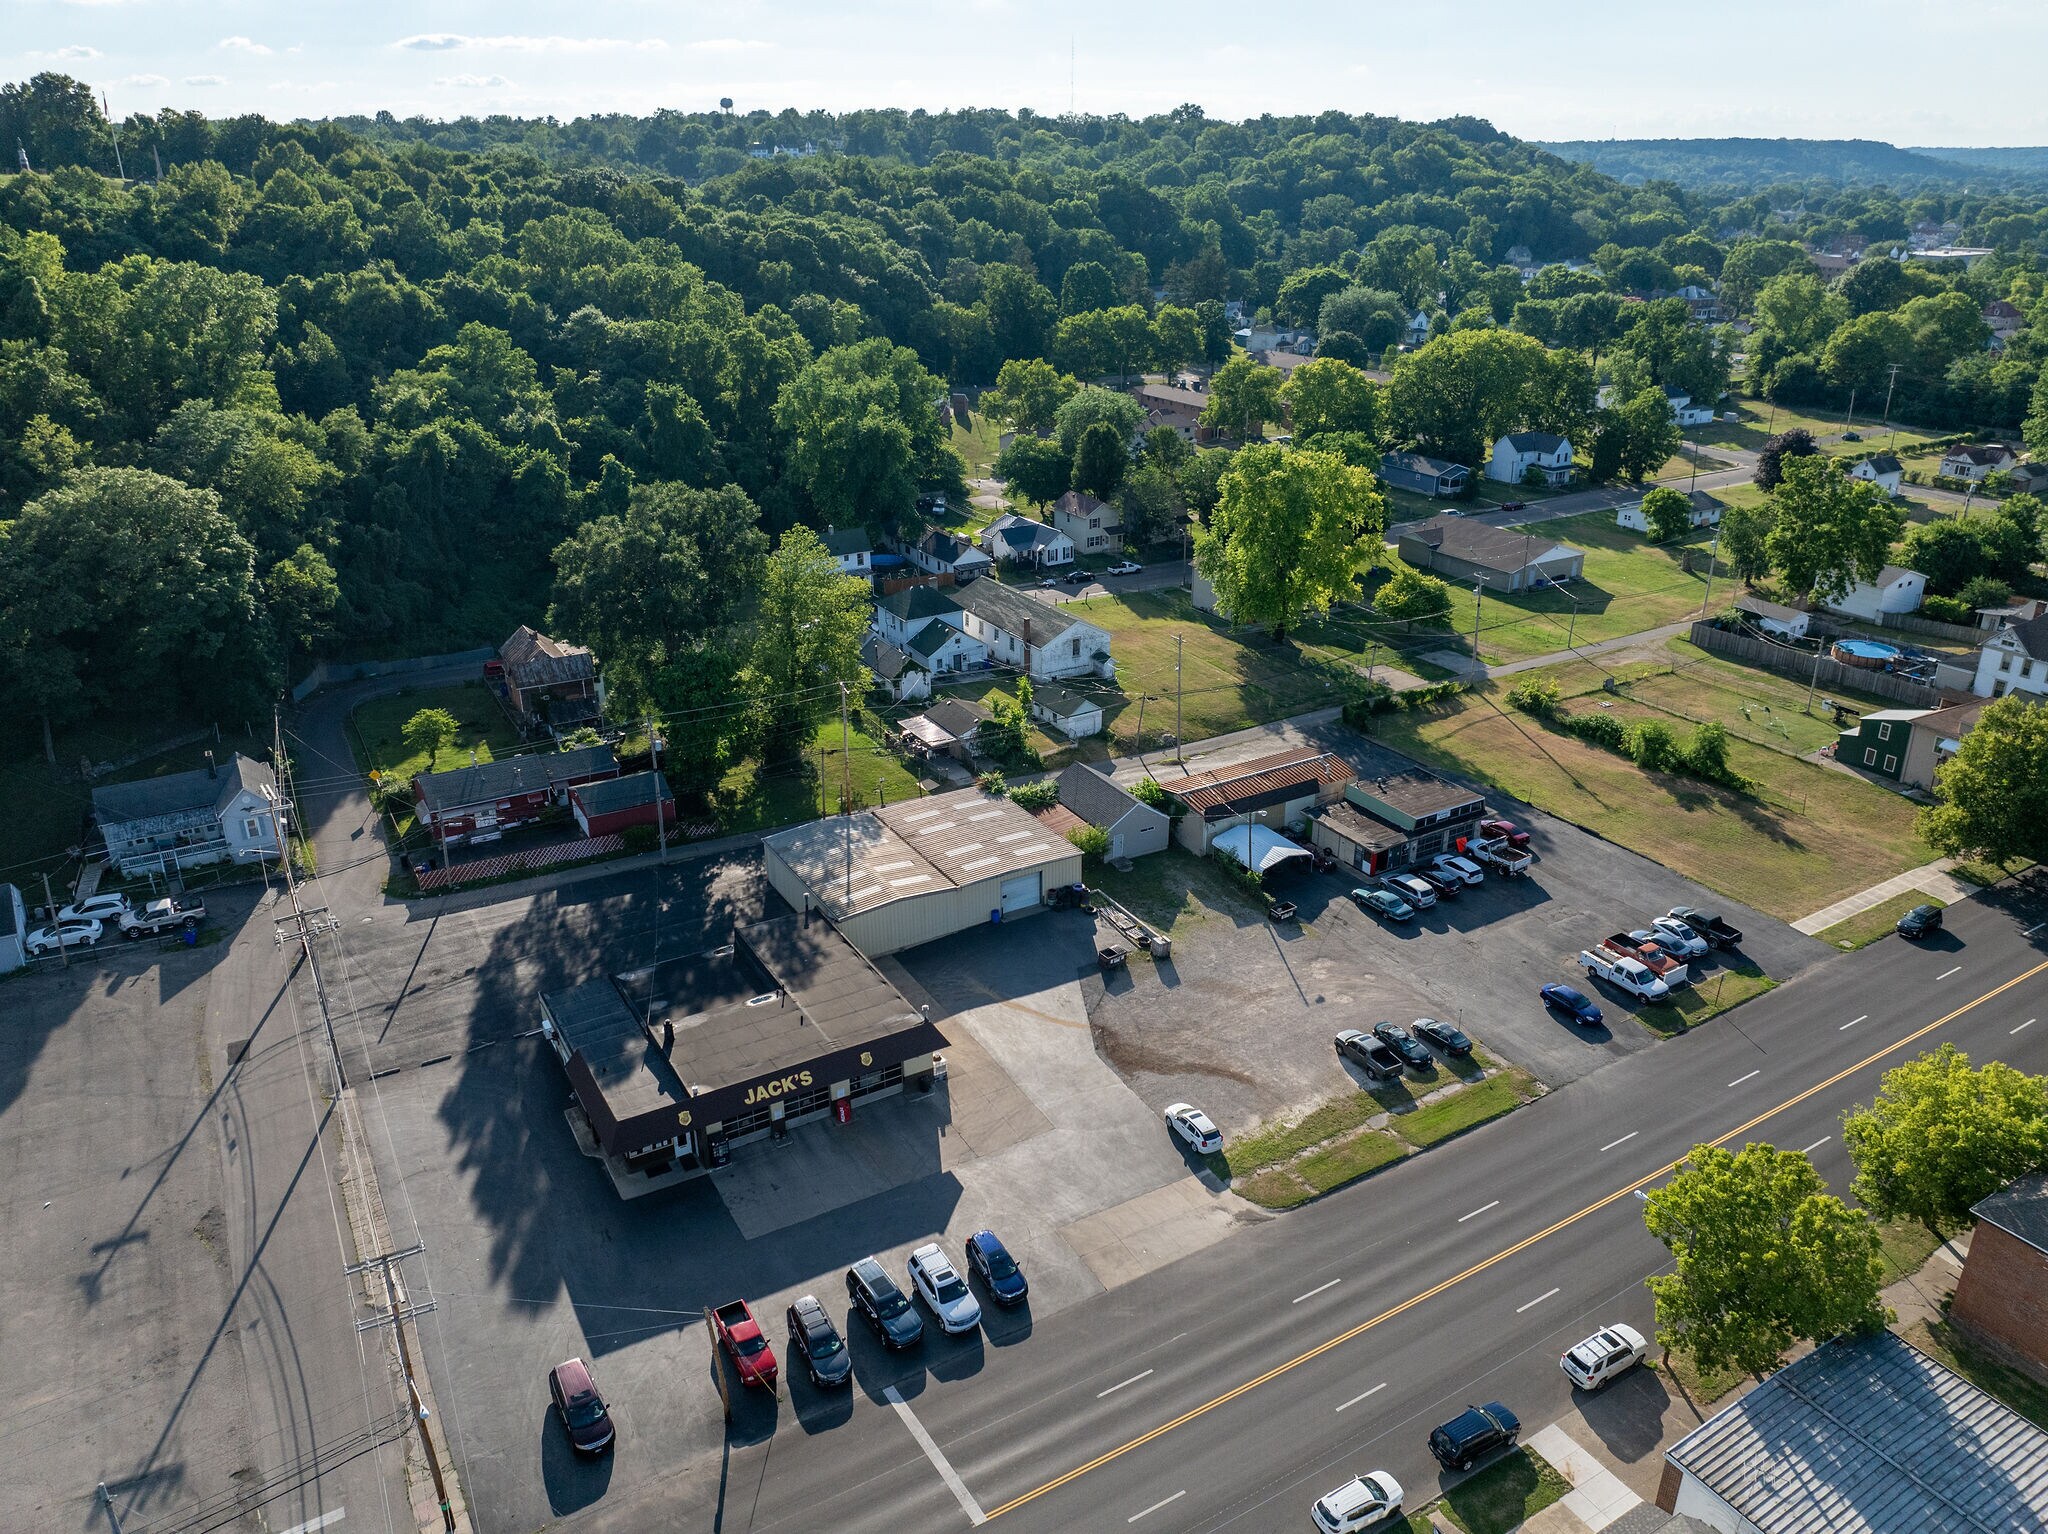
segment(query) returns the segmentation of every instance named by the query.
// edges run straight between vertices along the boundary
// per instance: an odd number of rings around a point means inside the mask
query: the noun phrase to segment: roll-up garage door
[[[1035,871],[1029,874],[1003,880],[1000,889],[1000,902],[1002,911],[1006,914],[1030,909],[1041,904],[1042,873]]]

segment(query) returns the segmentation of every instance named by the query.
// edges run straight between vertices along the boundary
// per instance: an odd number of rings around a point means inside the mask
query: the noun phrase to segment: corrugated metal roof
[[[1668,1450],[1666,1456],[1765,1534],[2006,1534],[2048,1528],[2048,1433],[1886,1330],[1869,1336],[1838,1339],[1787,1366]]]
[[[439,812],[498,801],[545,790],[574,779],[617,772],[617,761],[609,744],[552,753],[528,753],[419,776],[417,782],[429,809]]]
[[[1234,766],[1163,782],[1162,786],[1191,809],[1206,814],[1264,794],[1309,783],[1340,784],[1356,777],[1351,767],[1332,753],[1318,752],[1311,748],[1299,748],[1250,760]]]

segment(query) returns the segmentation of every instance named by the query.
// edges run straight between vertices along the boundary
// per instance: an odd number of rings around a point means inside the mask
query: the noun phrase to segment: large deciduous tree
[[[858,577],[841,575],[836,560],[810,529],[799,526],[785,533],[765,562],[746,685],[756,710],[763,763],[778,764],[792,760],[809,743],[822,719],[840,708],[842,688],[856,696],[868,683],[859,648],[868,623],[870,584]]]
[[[1042,507],[1064,494],[1072,484],[1073,456],[1062,449],[1056,440],[1020,435],[998,457],[994,466],[995,475],[1029,501]]]
[[[1368,438],[1378,438],[1382,424],[1379,387],[1358,368],[1334,358],[1320,358],[1296,368],[1283,385],[1280,395],[1288,407],[1291,427],[1297,440],[1332,432],[1355,433]]]
[[[1767,491],[1776,489],[1782,478],[1785,463],[1790,460],[1819,454],[1819,449],[1810,431],[1804,428],[1794,428],[1768,437],[1759,450],[1752,481],[1759,487]]]
[[[1585,359],[1569,352],[1552,353],[1532,337],[1492,328],[1451,332],[1398,359],[1388,397],[1391,430],[1398,436],[1413,437],[1425,451],[1468,464],[1480,464],[1500,436],[1519,430],[1543,430],[1569,436],[1582,432],[1593,405],[1593,380]]]
[[[1209,400],[1200,417],[1203,424],[1224,431],[1242,444],[1257,441],[1266,422],[1280,418],[1281,390],[1285,379],[1279,371],[1240,354],[1224,364],[1211,378]]]
[[[1656,1304],[1658,1339],[1666,1349],[1683,1349],[1705,1369],[1734,1367],[1761,1378],[1793,1344],[1881,1326],[1886,1315],[1878,1297],[1883,1272],[1876,1233],[1865,1214],[1834,1198],[1805,1155],[1750,1143],[1739,1154],[1709,1145],[1696,1146],[1677,1174],[1647,1197],[1645,1225],[1673,1254],[1675,1270],[1647,1280]]]
[[[1976,727],[1962,737],[1956,755],[1935,772],[1935,804],[1920,811],[1920,832],[1930,845],[1949,856],[1983,858],[2003,867],[2020,860],[2048,862],[2048,709],[2014,693],[1989,704],[1980,715]]]
[[[1219,503],[1194,533],[1195,565],[1214,586],[1219,606],[1234,622],[1265,627],[1279,640],[1307,615],[1326,613],[1332,602],[1355,593],[1357,578],[1371,565],[1386,526],[1386,507],[1371,475],[1330,455],[1263,444],[1240,450],[1222,479]]]
[[[841,526],[862,526],[880,536],[901,530],[913,515],[919,486],[957,482],[964,472],[939,420],[936,406],[944,387],[908,349],[877,338],[825,351],[784,386],[774,406],[776,424],[788,441],[785,472],[823,521]]]
[[[1039,433],[1051,430],[1057,410],[1081,385],[1039,357],[1006,361],[998,373],[995,388],[982,399],[982,411],[1008,423],[1021,433]]]
[[[1872,1104],[1851,1109],[1843,1118],[1843,1143],[1857,1171],[1852,1192],[1878,1218],[1915,1220],[1938,1237],[1967,1226],[1972,1206],[2017,1178],[2048,1167],[2048,1082],[1995,1060],[1978,1069],[1951,1043],[1887,1071]]]
[[[1062,449],[1071,458],[1088,426],[1104,421],[1114,427],[1126,442],[1136,433],[1145,418],[1143,408],[1130,395],[1114,390],[1090,385],[1080,387],[1059,405],[1054,416],[1054,434]]]
[[[1129,464],[1127,441],[1111,423],[1099,420],[1085,429],[1075,449],[1071,474],[1073,487],[1105,500],[1115,493]]]
[[[1873,581],[1883,568],[1903,525],[1903,514],[1876,484],[1851,479],[1836,461],[1822,456],[1787,461],[1778,489],[1771,496],[1775,521],[1766,541],[1773,568],[1781,573],[1792,590],[1826,601],[1838,600],[1858,581]]]
[[[1691,504],[1684,493],[1670,487],[1658,486],[1647,493],[1642,504],[1642,509],[1652,541],[1663,542],[1682,535],[1690,525]]]
[[[1753,504],[1735,503],[1725,507],[1720,528],[1721,554],[1735,575],[1746,582],[1752,582],[1770,570],[1768,541],[1775,519],[1773,508],[1767,501]]]

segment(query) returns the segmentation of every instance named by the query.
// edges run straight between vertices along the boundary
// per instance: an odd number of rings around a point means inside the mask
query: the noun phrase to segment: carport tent
[[[1246,867],[1262,875],[1285,861],[1297,858],[1313,861],[1313,853],[1263,825],[1245,824],[1224,830],[1211,837],[1211,846],[1233,857]]]

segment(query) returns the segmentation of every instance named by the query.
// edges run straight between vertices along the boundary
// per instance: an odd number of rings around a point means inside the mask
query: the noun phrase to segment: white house
[[[916,658],[900,647],[882,638],[871,629],[863,638],[860,652],[862,661],[894,702],[902,702],[929,697],[931,675]]]
[[[829,526],[821,540],[827,551],[837,560],[840,574],[868,578],[872,573],[870,559],[872,544],[866,531],[862,529],[837,530]]]
[[[1810,615],[1804,611],[1775,603],[1745,592],[1736,597],[1733,606],[1764,632],[1779,638],[1791,640],[1805,638],[1808,632]]]
[[[986,573],[993,566],[990,557],[971,543],[935,528],[929,528],[916,541],[902,543],[901,551],[913,565],[935,574],[952,574],[957,581],[966,582]]]
[[[1898,457],[1886,451],[1858,461],[1849,469],[1849,476],[1854,479],[1878,485],[1889,497],[1897,497],[1900,493],[1904,472]]]
[[[1143,803],[1087,764],[1075,763],[1061,772],[1056,780],[1061,804],[1110,836],[1110,857],[1135,857],[1166,850],[1172,826],[1168,815]]]
[[[1668,386],[1664,391],[1675,422],[1683,427],[1697,426],[1711,424],[1716,417],[1711,404],[1695,404],[1690,394]]]
[[[1926,577],[1922,573],[1893,565],[1885,565],[1875,582],[1856,582],[1844,596],[1834,603],[1827,604],[1831,611],[1872,622],[1879,622],[1883,616],[1909,614],[1919,609],[1925,594]]]
[[[233,752],[227,762],[187,772],[94,788],[92,795],[93,814],[105,841],[109,860],[127,877],[220,861],[251,862],[279,856],[280,821],[286,817],[275,778],[269,767]]]
[[[1051,517],[1053,525],[1068,536],[1076,550],[1083,555],[1101,554],[1120,548],[1122,530],[1119,515],[1114,508],[1083,492],[1069,490],[1052,504]]]
[[[1945,477],[1975,482],[1982,480],[1991,473],[2010,469],[2018,460],[2018,455],[2005,444],[1959,445],[1950,449],[1942,460],[1940,473]]]
[[[910,636],[902,646],[911,659],[935,676],[957,673],[986,664],[989,649],[982,641],[946,622],[930,621]]]
[[[958,629],[964,629],[964,622],[959,605],[946,593],[930,586],[915,586],[894,593],[877,603],[870,627],[880,637],[900,647],[906,647],[912,637],[932,621],[944,622]]]
[[[1059,528],[1006,512],[983,530],[979,540],[982,548],[995,562],[1045,567],[1072,564],[1076,553],[1074,540]]]
[[[1696,491],[1691,493],[1688,513],[1689,525],[1693,527],[1714,526],[1721,523],[1723,504],[1707,492]],[[1618,508],[1616,516],[1617,527],[1648,533],[1648,521],[1640,501]]]
[[[1566,438],[1546,432],[1521,432],[1502,436],[1495,444],[1485,472],[1490,480],[1511,485],[1522,485],[1530,468],[1540,471],[1544,484],[1558,487],[1569,482],[1573,457],[1573,448]]]
[[[2013,692],[2048,696],[2048,616],[2038,616],[2023,623],[2007,625],[1985,643],[1979,653],[1972,691],[1980,697],[1995,698]]]
[[[1103,711],[1098,701],[1057,683],[1034,684],[1030,715],[1051,726],[1072,741],[1101,733],[1104,721]]]
[[[1071,604],[1052,604],[992,582],[981,581],[954,593],[967,635],[983,643],[994,662],[1024,669],[1033,681],[1083,675],[1114,677],[1110,633],[1073,615]]]
[[[1404,328],[1403,339],[1408,345],[1420,347],[1430,339],[1431,327],[1430,317],[1425,310],[1418,309]]]

